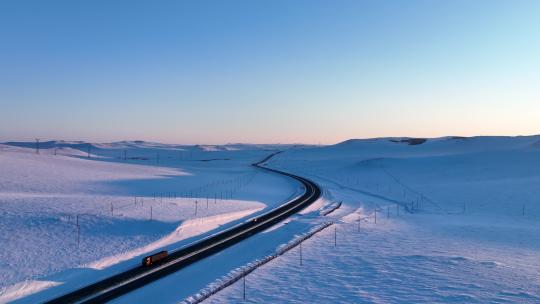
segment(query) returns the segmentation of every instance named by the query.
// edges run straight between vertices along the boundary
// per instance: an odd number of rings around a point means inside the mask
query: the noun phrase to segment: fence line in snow
[[[226,275],[210,284],[208,287],[201,290],[197,293],[188,297],[179,303],[182,304],[193,304],[200,303],[215,294],[229,286],[244,278],[259,267],[282,255],[300,244],[322,230],[334,224],[333,222],[325,222],[314,227],[307,232],[297,237],[291,241],[279,247],[276,252],[263,258],[254,261],[246,265],[233,270]]]

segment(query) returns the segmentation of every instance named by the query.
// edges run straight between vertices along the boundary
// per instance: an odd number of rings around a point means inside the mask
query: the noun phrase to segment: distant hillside
[[[509,149],[527,147],[532,145],[536,145],[540,146],[540,135],[535,135],[531,136],[484,136],[466,137],[452,136],[433,138],[390,137],[365,139],[353,139],[347,140],[332,146],[338,148],[366,147],[370,145],[384,145],[390,147],[398,145],[401,146],[416,146],[417,149],[447,148],[451,149],[462,148],[467,150],[472,149]]]

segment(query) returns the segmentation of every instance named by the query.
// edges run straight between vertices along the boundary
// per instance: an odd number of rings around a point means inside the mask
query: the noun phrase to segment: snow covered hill
[[[282,177],[263,173],[249,165],[270,153],[262,149],[206,151],[194,146],[179,146],[140,142],[126,142],[107,144],[92,144],[81,142],[50,142],[40,143],[39,155],[35,149],[35,143],[7,143],[0,146],[0,242],[0,303],[14,299],[66,281],[81,283],[139,264],[141,257],[150,252],[177,247],[272,205],[281,203],[299,191],[298,185]]]
[[[246,282],[248,302],[259,303],[540,303],[540,151],[537,147],[540,136],[523,137],[482,137],[462,138],[450,137],[411,141],[406,138],[386,138],[348,141],[328,147],[290,150],[271,160],[271,165],[309,177],[322,185],[327,199],[343,202],[342,208],[332,214],[337,223],[303,243],[301,267],[299,247],[248,275]],[[243,283],[239,282],[208,299],[207,303],[227,303],[243,301]]]
[[[506,137],[446,137],[430,139],[386,138],[347,141],[331,146],[264,146],[243,144],[196,146],[165,145],[135,141],[92,145],[88,156],[88,144],[75,142],[59,149],[57,143],[36,154],[31,144],[0,145],[0,206],[3,217],[1,242],[7,242],[9,251],[1,253],[3,287],[0,298],[5,301],[48,287],[45,291],[19,299],[14,303],[31,303],[45,300],[51,286],[68,281],[81,284],[131,266],[146,252],[180,245],[269,205],[282,202],[300,191],[296,185],[281,177],[259,173],[247,164],[267,155],[274,148],[286,149],[269,162],[270,166],[311,178],[323,187],[324,198],[291,219],[195,265],[117,299],[114,303],[131,303],[142,300],[176,303],[208,286],[219,286],[249,263],[262,259],[319,224],[331,220],[336,223],[303,243],[300,266],[300,248],[296,247],[249,274],[246,280],[247,303],[540,303],[540,169],[540,136]],[[209,303],[235,303],[243,301],[243,284],[241,280],[205,300]],[[343,202],[339,209],[322,218],[319,213],[334,202]],[[81,244],[77,246],[75,216],[81,213]],[[63,261],[50,263],[54,256],[61,256]],[[151,205],[153,221],[149,221]]]

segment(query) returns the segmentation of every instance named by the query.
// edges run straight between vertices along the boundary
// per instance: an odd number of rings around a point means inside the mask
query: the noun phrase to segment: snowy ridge
[[[324,208],[320,211],[320,215],[322,216],[326,216],[330,214],[341,207],[342,203],[343,202],[334,202],[329,205],[329,206]]]
[[[275,253],[254,261],[242,267],[235,269],[223,277],[210,284],[208,287],[189,297],[180,302],[182,304],[193,304],[200,303],[208,298],[241,279],[259,267],[282,255],[319,232],[334,224],[333,222],[324,222],[312,228],[307,232],[297,236],[289,242],[278,247]]]
[[[95,143],[82,141],[49,140],[51,141],[43,141],[39,142],[39,149],[66,148],[70,148],[83,151],[98,149],[102,150],[113,149],[151,149],[174,150],[178,150],[182,151],[193,150],[209,152],[224,152],[231,151],[254,150],[272,150],[289,148],[296,145],[288,144],[257,144],[235,143],[216,145],[209,144],[201,145],[177,144],[170,144],[155,142],[150,142],[139,140],[134,140],[130,141],[126,140],[108,143]],[[0,143],[5,147],[15,147],[35,149],[37,145],[35,141],[23,142],[13,142]]]
[[[426,138],[390,137],[384,138],[362,139],[352,139],[333,145],[324,147],[319,150],[328,152],[353,153],[355,154],[369,152],[377,154],[378,156],[393,155],[415,154],[419,156],[426,153],[430,155],[479,152],[485,151],[508,150],[526,148],[532,146],[536,143],[540,142],[540,135],[534,135],[530,136],[486,136],[464,137],[450,136],[452,137]],[[364,150],[364,152],[359,151]]]
[[[252,214],[265,208],[262,205],[256,208],[220,214],[204,217],[188,219],[180,225],[171,233],[145,246],[126,252],[104,258],[86,265],[89,268],[100,270],[130,259],[146,254],[150,252],[165,248],[170,245],[190,237],[218,228],[219,226]]]
[[[62,283],[52,281],[32,280],[27,279],[14,285],[12,285],[0,288],[0,293],[1,297],[0,299],[0,303],[7,303],[15,300],[21,297],[30,293],[34,293],[52,287],[60,285]]]

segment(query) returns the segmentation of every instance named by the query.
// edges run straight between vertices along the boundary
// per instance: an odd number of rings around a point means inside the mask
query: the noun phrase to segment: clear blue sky
[[[43,139],[106,141],[139,139],[175,143],[277,142],[332,143],[347,139],[382,136],[509,135],[540,133],[540,1],[434,1],[361,1],[107,1],[44,1],[6,0],[0,2],[0,141]]]

